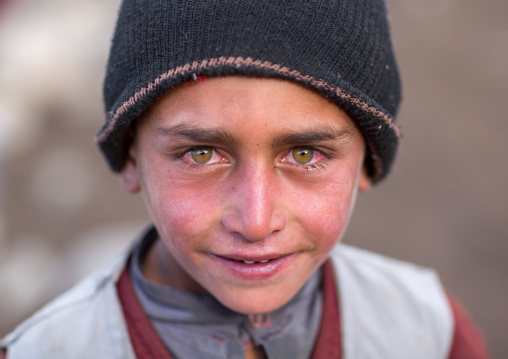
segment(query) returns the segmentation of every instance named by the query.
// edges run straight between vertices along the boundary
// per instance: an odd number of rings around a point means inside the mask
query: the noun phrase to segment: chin
[[[214,296],[219,301],[226,307],[236,312],[248,315],[249,314],[264,314],[272,312],[280,308],[290,301],[291,299],[296,293],[299,288],[289,293],[285,290],[273,287],[263,289],[251,289],[241,288],[232,293],[224,295]],[[278,295],[275,293],[285,293],[285,295]]]

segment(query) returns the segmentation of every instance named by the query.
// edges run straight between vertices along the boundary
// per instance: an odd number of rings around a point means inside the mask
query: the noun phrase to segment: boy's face
[[[267,313],[284,305],[327,258],[329,252],[345,231],[353,206],[357,189],[368,189],[369,181],[362,170],[365,144],[361,134],[347,114],[335,105],[308,89],[288,81],[239,77],[207,78],[203,83],[190,86],[182,86],[164,96],[145,112],[138,122],[136,140],[131,150],[131,157],[121,174],[121,184],[130,192],[141,190],[153,220],[162,240],[152,251],[144,264],[145,273],[149,278],[181,289],[210,294],[232,310],[243,313]]]

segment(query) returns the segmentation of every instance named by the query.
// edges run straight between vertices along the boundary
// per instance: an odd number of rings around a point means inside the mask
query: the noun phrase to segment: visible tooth
[[[269,261],[269,259],[265,259],[267,260],[260,260],[259,262],[261,263],[265,263]]]
[[[256,261],[247,260],[243,260],[244,263],[248,264],[252,264],[256,262]]]

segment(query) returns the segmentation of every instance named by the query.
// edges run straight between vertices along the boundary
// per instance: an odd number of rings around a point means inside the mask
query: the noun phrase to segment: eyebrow
[[[283,145],[287,145],[310,144],[323,141],[331,140],[335,140],[348,141],[354,137],[354,133],[353,129],[349,128],[339,128],[327,127],[317,130],[313,130],[286,134],[279,136],[272,141],[272,146],[275,147]]]
[[[226,131],[219,129],[214,129],[212,128],[208,129],[193,127],[186,125],[178,125],[168,128],[158,128],[156,133],[160,136],[165,137],[184,137],[193,141],[203,143],[219,143],[230,144],[239,143],[238,139]]]
[[[271,143],[271,147],[278,147],[284,145],[299,145],[310,144],[323,141],[334,140],[348,141],[354,137],[354,130],[350,128],[340,128],[326,127],[316,130],[311,130],[284,134],[276,137]],[[236,144],[240,142],[237,138],[225,130],[210,128],[201,128],[184,125],[177,125],[169,128],[159,128],[156,130],[158,135],[164,137],[183,137],[196,142],[214,144]]]

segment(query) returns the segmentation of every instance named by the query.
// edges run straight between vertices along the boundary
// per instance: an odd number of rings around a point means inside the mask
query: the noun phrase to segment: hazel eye
[[[204,164],[208,162],[212,159],[213,154],[213,150],[210,148],[205,148],[207,147],[203,148],[200,148],[191,150],[190,152],[190,156],[194,162],[201,164]]]
[[[296,147],[291,150],[291,153],[293,158],[297,163],[302,164],[307,164],[311,162],[313,160],[314,156],[314,151],[312,148],[304,147]]]
[[[202,146],[189,149],[177,156],[177,158],[183,160],[183,162],[192,165],[200,167],[204,167],[221,164],[229,163],[229,161],[225,154],[221,151],[213,147],[206,146],[200,147]]]
[[[324,162],[334,157],[328,154],[327,154],[321,150],[317,149],[312,146],[304,146],[297,146],[290,149],[281,157],[280,156],[279,162],[284,163],[302,168],[308,171],[314,169],[325,169]]]

